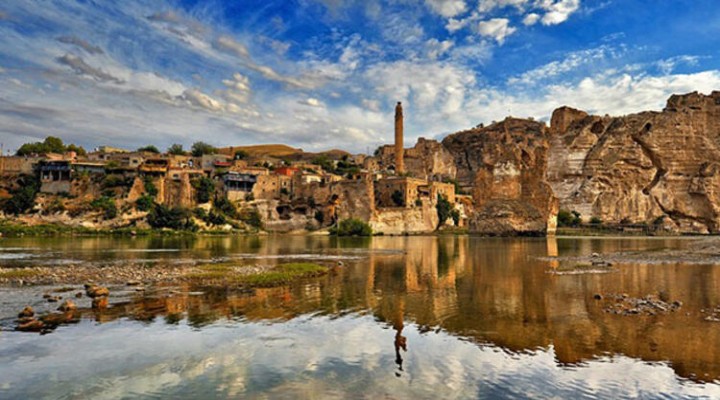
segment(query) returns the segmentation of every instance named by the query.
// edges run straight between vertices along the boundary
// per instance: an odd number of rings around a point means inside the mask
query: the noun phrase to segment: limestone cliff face
[[[462,188],[473,195],[475,212],[470,216],[469,224],[470,231],[484,234],[501,235],[554,233],[558,204],[550,186],[545,179],[549,132],[543,123],[528,120],[508,118],[504,121],[489,126],[456,133],[443,139],[443,145],[454,157],[458,180]]]
[[[646,112],[616,118],[593,116],[567,108],[558,109],[553,113],[547,173],[547,178],[560,200],[561,208],[579,211],[585,219],[595,215],[605,222],[655,223],[662,221],[666,228],[684,232],[708,233],[720,231],[720,92],[713,92],[709,97],[697,93],[671,96],[663,112]]]
[[[414,147],[410,148],[404,149],[404,165],[405,171],[415,178],[431,180],[441,180],[444,178],[453,178],[456,174],[456,169],[453,155],[445,149],[440,142],[423,138],[419,138]],[[393,167],[395,163],[395,147],[389,145],[381,147],[377,159],[378,164],[377,169]]]

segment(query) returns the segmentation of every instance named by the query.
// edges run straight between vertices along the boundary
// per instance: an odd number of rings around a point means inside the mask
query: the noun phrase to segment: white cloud
[[[434,60],[448,52],[452,48],[454,44],[453,40],[448,40],[440,41],[434,38],[428,40],[425,44],[428,58]]]
[[[491,37],[501,44],[503,43],[506,37],[512,34],[516,31],[516,28],[509,26],[509,20],[505,18],[494,18],[489,20],[478,22],[477,29],[479,34],[485,37]]]
[[[557,25],[567,20],[571,14],[578,10],[580,6],[580,0],[538,0],[537,6],[546,12],[540,21],[545,25]]]
[[[218,37],[213,44],[215,48],[224,51],[242,58],[246,58],[249,57],[249,51],[245,45],[237,41],[231,37],[226,35],[221,35],[223,36]]]
[[[187,101],[191,105],[205,109],[210,111],[215,112],[223,111],[225,108],[221,102],[213,98],[208,95],[203,93],[197,89],[187,89],[180,98]]]
[[[319,99],[310,97],[300,101],[297,103],[313,107],[320,107],[320,108],[324,107],[324,105]]]
[[[427,5],[436,13],[446,18],[451,18],[463,13],[467,10],[467,6],[464,0],[425,0],[426,5]]]
[[[686,55],[683,55],[661,60],[656,63],[659,69],[662,73],[666,75],[671,74],[676,67],[681,64],[685,64],[691,66],[696,66],[701,58],[702,57],[696,56]]]
[[[487,13],[496,9],[511,6],[515,7],[519,10],[523,10],[525,6],[529,3],[529,0],[480,0],[478,4],[478,11],[482,13]]]
[[[583,66],[599,64],[604,61],[619,58],[627,53],[625,47],[616,48],[608,45],[604,45],[596,48],[588,49],[575,52],[571,52],[564,55],[561,60],[554,61],[525,72],[519,76],[508,79],[508,84],[520,84],[529,85],[540,84],[544,80],[557,77],[572,71],[574,71]]]
[[[528,13],[523,19],[523,24],[527,26],[531,26],[535,24],[539,21],[540,17],[541,16],[535,13]]]

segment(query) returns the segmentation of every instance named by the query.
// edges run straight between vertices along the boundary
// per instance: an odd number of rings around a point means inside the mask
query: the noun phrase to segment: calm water
[[[283,288],[261,289],[248,293],[183,286],[162,288],[142,294],[121,287],[111,288],[113,307],[97,313],[80,300],[82,319],[45,335],[13,332],[15,314],[27,303],[41,311],[52,309],[40,296],[49,287],[0,288],[0,398],[94,398],[478,398],[719,398],[720,390],[720,323],[706,322],[704,311],[720,305],[720,265],[682,264],[618,264],[613,272],[602,274],[557,275],[547,273],[558,264],[541,257],[677,249],[689,247],[695,239],[489,239],[469,237],[386,237],[340,240],[324,237],[280,237],[253,238],[9,239],[0,240],[0,266],[13,266],[86,264],[104,268],[132,263],[158,269],[170,263],[233,260],[241,264],[272,264],[290,259],[332,263],[342,259],[344,266],[338,273]],[[640,297],[659,292],[684,304],[679,312],[653,316],[623,316],[606,313],[593,295],[619,293]]]

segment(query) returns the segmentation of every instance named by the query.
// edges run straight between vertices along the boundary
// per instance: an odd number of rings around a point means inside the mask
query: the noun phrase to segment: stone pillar
[[[404,154],[403,131],[403,114],[402,105],[399,101],[396,106],[395,113],[395,165],[396,173],[400,174],[404,172]]]

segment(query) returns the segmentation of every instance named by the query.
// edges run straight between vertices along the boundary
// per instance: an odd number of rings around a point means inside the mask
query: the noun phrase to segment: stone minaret
[[[397,174],[400,174],[404,172],[404,153],[403,130],[403,113],[402,106],[401,102],[398,102],[395,109],[395,169]]]

